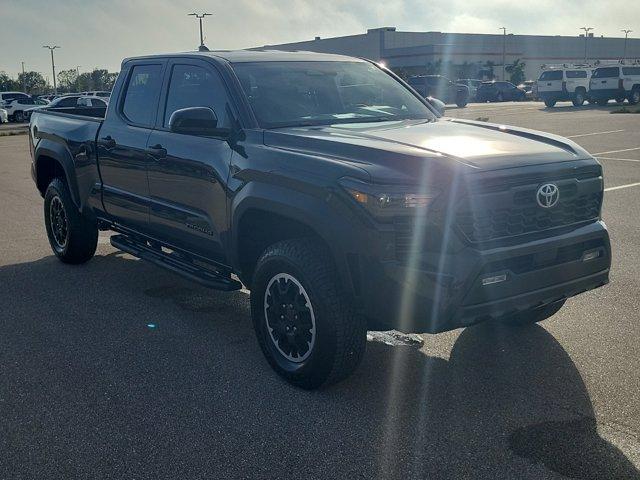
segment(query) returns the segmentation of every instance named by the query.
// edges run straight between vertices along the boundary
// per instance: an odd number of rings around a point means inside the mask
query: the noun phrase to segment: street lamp
[[[204,13],[200,14],[195,13],[191,13],[187,15],[196,17],[199,21],[200,42],[200,46],[198,48],[199,51],[209,51],[209,49],[204,45],[203,38],[203,30],[202,21],[205,16],[209,16],[212,14],[208,13]]]
[[[623,61],[626,57],[627,45],[628,35],[633,31],[629,29],[622,29],[621,31],[625,33],[624,47],[622,60],[623,58]]]
[[[54,94],[58,95],[57,94],[56,74],[55,71],[54,54],[54,50],[57,48],[62,48],[59,46],[55,45],[53,46],[45,45],[41,48],[47,48],[49,49],[51,54],[52,70],[53,78]]]
[[[587,61],[587,47],[588,35],[589,31],[593,30],[595,28],[591,27],[580,27],[582,28],[580,29],[585,31],[585,47],[584,51],[585,51],[584,56],[585,64]]]
[[[506,31],[507,31],[506,27],[500,27],[501,30],[503,30],[503,44],[502,63],[503,71],[502,80],[505,81],[506,79]]]

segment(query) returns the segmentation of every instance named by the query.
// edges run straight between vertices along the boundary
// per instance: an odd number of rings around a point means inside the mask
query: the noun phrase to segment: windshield
[[[425,119],[434,120],[435,116],[427,106],[400,83],[375,65],[365,62],[270,62],[240,63],[233,66],[245,92],[260,126],[264,128],[367,122],[392,121],[408,119]]]

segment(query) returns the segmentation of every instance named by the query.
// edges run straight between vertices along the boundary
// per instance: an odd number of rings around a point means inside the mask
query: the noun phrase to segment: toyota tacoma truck
[[[125,59],[107,108],[59,110],[46,108],[33,112],[29,134],[34,182],[44,199],[45,228],[53,252],[63,263],[84,264],[95,254],[99,231],[112,230],[112,246],[218,291],[250,290],[251,315],[260,348],[275,371],[293,384],[310,390],[342,380],[355,370],[365,351],[367,329],[437,333],[486,321],[521,325],[541,321],[557,312],[569,297],[607,284],[611,259],[609,236],[601,217],[603,182],[601,165],[583,149],[567,139],[535,131],[471,121],[438,118],[428,101],[386,68],[364,59],[306,52],[226,51],[159,55]]]

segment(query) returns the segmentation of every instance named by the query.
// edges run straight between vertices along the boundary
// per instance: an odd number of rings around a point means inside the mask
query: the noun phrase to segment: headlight
[[[378,185],[365,183],[351,178],[346,177],[339,180],[340,184],[355,201],[376,217],[381,218],[390,218],[402,215],[414,215],[425,212],[437,196],[439,192],[432,187],[387,185]]]

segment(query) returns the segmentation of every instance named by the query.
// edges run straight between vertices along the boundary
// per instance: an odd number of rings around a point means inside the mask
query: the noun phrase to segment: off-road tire
[[[582,89],[577,89],[572,100],[573,105],[577,107],[581,106],[585,103],[586,99],[586,92]]]
[[[522,326],[540,322],[547,319],[557,313],[565,303],[566,300],[561,300],[551,304],[536,308],[531,310],[518,313],[514,315],[509,315],[502,320],[509,325],[518,326]]]
[[[259,258],[251,284],[251,305],[252,317],[258,342],[268,362],[277,373],[293,385],[310,390],[338,382],[349,376],[360,363],[366,349],[366,321],[353,311],[348,296],[341,290],[337,273],[329,251],[317,240],[310,238],[301,238],[281,241],[268,247]],[[289,275],[301,284],[309,298],[315,318],[315,342],[307,359],[297,364],[286,358],[273,338],[267,322],[267,287],[274,278],[283,274]]]
[[[66,182],[59,178],[55,178],[49,185],[45,193],[44,206],[44,215],[47,234],[51,248],[57,257],[64,263],[75,264],[85,263],[92,258],[96,251],[98,238],[98,230],[96,220],[81,213],[73,202]],[[62,207],[67,227],[66,241],[62,243],[57,239],[54,233],[55,227],[52,223],[52,206],[54,202]]]

